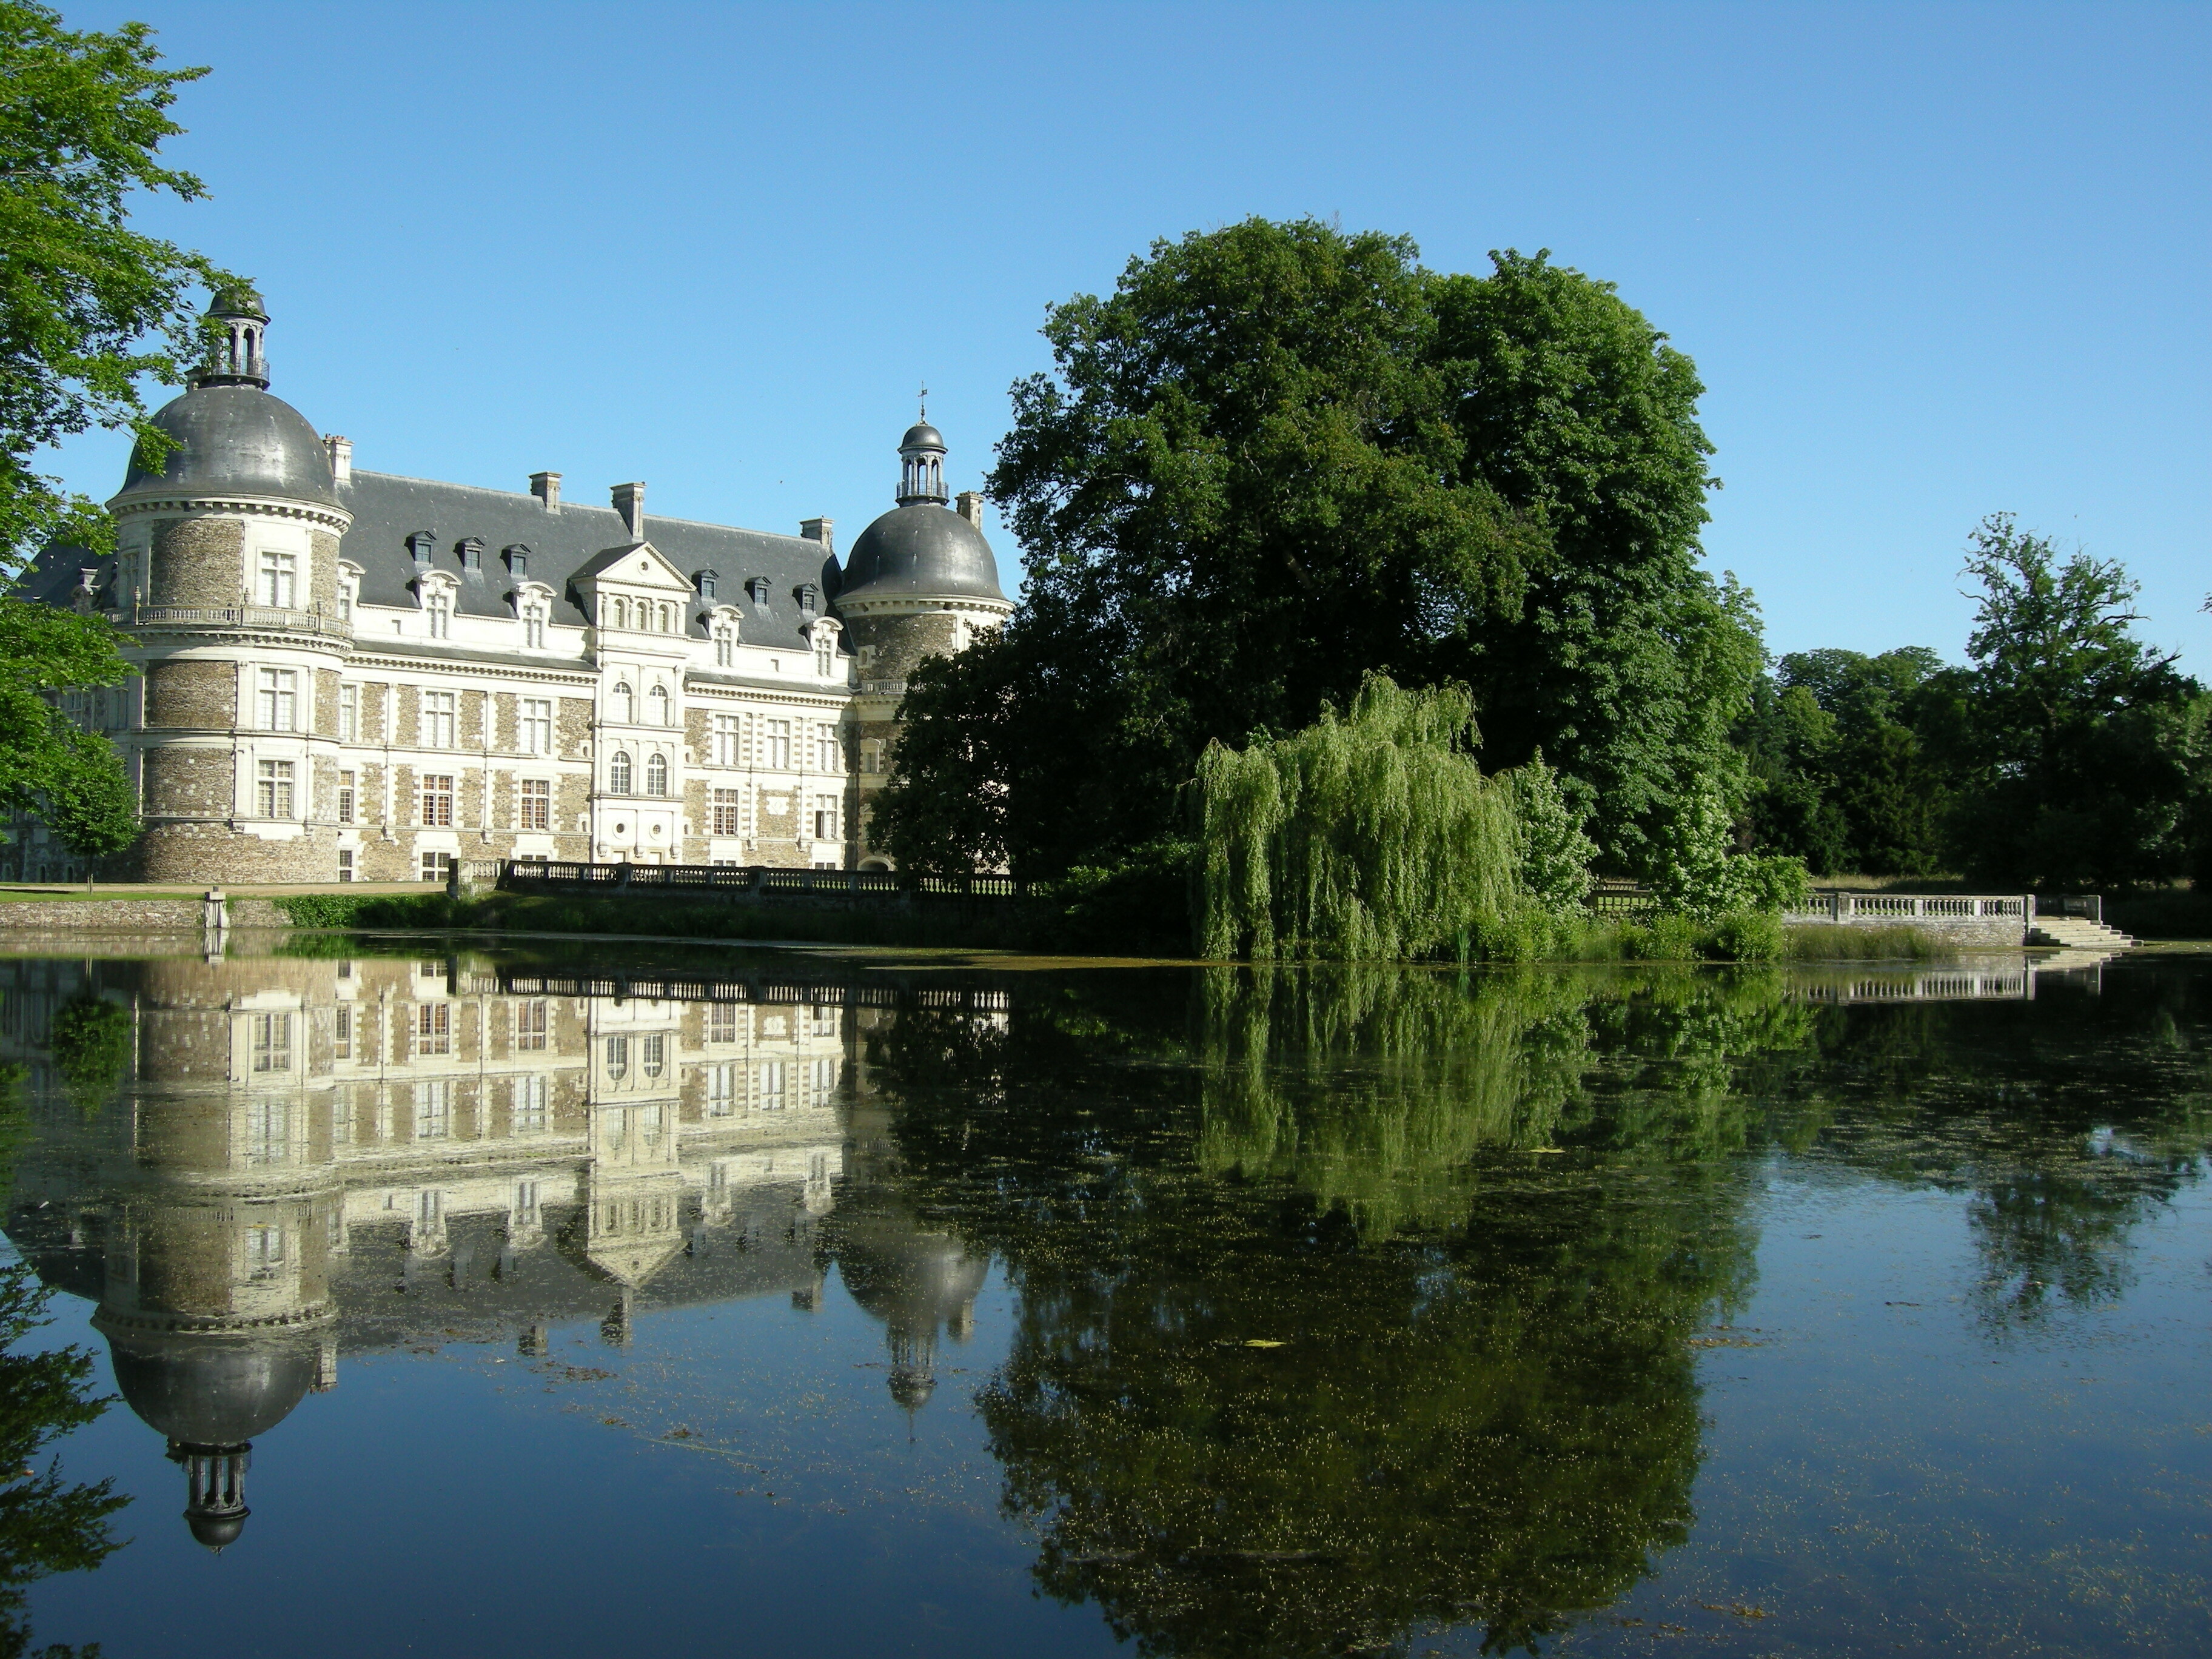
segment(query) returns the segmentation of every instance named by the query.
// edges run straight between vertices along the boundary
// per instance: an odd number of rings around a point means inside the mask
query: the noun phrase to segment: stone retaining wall
[[[200,933],[203,924],[204,901],[198,898],[126,898],[70,901],[0,902],[0,931],[14,933]],[[246,897],[228,902],[228,922],[233,928],[283,928],[291,925],[273,900]]]

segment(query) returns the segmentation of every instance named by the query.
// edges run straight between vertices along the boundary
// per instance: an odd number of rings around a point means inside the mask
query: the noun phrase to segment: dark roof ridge
[[[532,492],[507,490],[502,489],[355,467],[356,476],[368,476],[407,483],[487,494],[514,501],[535,502],[538,499]],[[707,520],[697,520],[661,513],[647,513],[647,524],[657,521],[696,529],[739,531],[750,535],[767,536],[787,541],[811,543],[811,538],[790,533]],[[612,507],[564,499],[559,509],[562,515],[577,513],[598,514],[617,519],[621,516]]]

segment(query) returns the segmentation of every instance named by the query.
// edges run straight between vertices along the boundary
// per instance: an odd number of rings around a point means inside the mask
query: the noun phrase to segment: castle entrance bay
[[[105,1558],[35,1579],[4,1617],[29,1638],[131,1656],[737,1650],[774,1655],[1549,1653],[2184,1653],[2202,1640],[2212,1507],[2212,956],[2008,957],[1889,969],[1231,968],[1030,961],[978,955],[557,944],[485,951],[450,939],[297,937],[270,954],[112,942],[0,959],[0,1060],[11,1066],[7,1252],[53,1297],[19,1351],[79,1344],[106,1410],[48,1442],[64,1486],[113,1481]],[[100,1553],[94,1521],[54,1502],[11,1541],[10,1574]]]

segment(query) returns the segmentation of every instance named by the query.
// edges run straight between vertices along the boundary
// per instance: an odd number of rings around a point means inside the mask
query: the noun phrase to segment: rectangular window
[[[266,668],[257,671],[257,714],[260,729],[289,732],[297,730],[297,672],[290,670]]]
[[[742,833],[740,823],[741,817],[740,792],[735,789],[716,789],[712,792],[710,834],[719,836],[737,836]]]
[[[819,677],[830,678],[835,672],[835,647],[825,643],[817,645],[816,651],[816,672]]]
[[[837,1060],[834,1057],[820,1057],[811,1061],[808,1085],[808,1106],[817,1110],[830,1109],[835,1103],[837,1077]]]
[[[717,766],[735,767],[743,764],[740,717],[735,714],[717,714],[713,717],[711,761]]]
[[[453,775],[425,774],[422,780],[422,807],[420,823],[423,827],[450,827],[453,821],[454,781]]]
[[[758,1110],[780,1111],[786,1108],[787,1062],[781,1060],[763,1062],[758,1068],[759,1088],[757,1102]]]
[[[416,1039],[415,1052],[419,1055],[449,1054],[452,1051],[452,1004],[441,1002],[418,1004],[416,1013],[415,1034]]]
[[[520,784],[518,830],[544,831],[550,830],[550,781],[547,780],[522,780]]]
[[[289,761],[263,760],[258,765],[258,814],[264,818],[290,819],[294,815],[295,763]]]
[[[765,721],[764,751],[761,763],[769,769],[788,770],[792,764],[792,721],[784,720]]]
[[[725,1062],[705,1066],[706,1106],[707,1115],[714,1117],[729,1116],[735,1111],[735,1065]]]
[[[289,1109],[283,1101],[258,1100],[249,1103],[246,1116],[246,1160],[251,1165],[267,1166],[282,1164],[288,1160],[289,1146]]]
[[[356,879],[355,850],[350,848],[340,848],[337,852],[337,879],[343,883],[350,883]]]
[[[726,627],[716,629],[714,635],[715,659],[717,667],[728,668],[733,665],[735,636]]]
[[[512,1132],[518,1134],[543,1133],[547,1127],[549,1088],[547,1077],[539,1074],[514,1079],[514,1084],[512,1120]]]
[[[626,1076],[629,1066],[629,1040],[626,1035],[612,1035],[606,1037],[605,1048],[606,1075],[611,1080],[619,1082]]]
[[[247,1267],[253,1276],[259,1277],[271,1273],[283,1267],[287,1255],[285,1229],[274,1225],[253,1225],[246,1229],[246,1249]]]
[[[836,726],[821,724],[816,727],[815,750],[815,769],[826,774],[834,774],[842,770],[842,745]]]
[[[541,1190],[541,1182],[536,1179],[517,1181],[514,1189],[513,1206],[514,1220],[523,1225],[535,1225],[538,1222]]]
[[[349,743],[359,741],[360,687],[354,684],[342,684],[339,689],[339,739]]]
[[[542,1051],[549,1048],[549,1003],[542,998],[519,1001],[514,1009],[515,1048],[519,1050]]]
[[[356,775],[353,770],[343,770],[339,772],[336,797],[336,820],[342,824],[350,824],[356,822]]]
[[[351,1058],[355,1010],[349,1006],[341,1006],[335,1010],[334,1033],[334,1057],[339,1059]]]
[[[414,1139],[419,1141],[447,1139],[451,1133],[452,1081],[442,1079],[414,1085]]]
[[[710,1043],[733,1043],[738,1040],[738,1009],[734,1004],[717,1003],[708,1006],[706,1041]]]
[[[292,1067],[292,1015],[289,1012],[262,1012],[251,1015],[252,1068],[255,1073],[289,1073]]]
[[[813,832],[817,840],[837,840],[839,836],[840,798],[834,794],[819,794],[815,797],[815,810],[813,815]]]
[[[520,702],[520,746],[522,752],[535,755],[547,755],[552,751],[553,726],[553,706],[550,699],[525,699]]]
[[[451,604],[443,596],[432,598],[426,608],[429,638],[443,641],[450,637]]]
[[[860,746],[860,769],[865,774],[878,774],[883,770],[884,744],[881,739],[864,740]]]
[[[421,695],[420,745],[425,748],[447,750],[455,748],[457,693],[424,690]]]
[[[265,606],[286,609],[295,608],[297,563],[296,554],[264,550],[259,556],[259,602]]]
[[[424,883],[445,884],[450,880],[453,854],[446,851],[424,851],[420,854],[419,872],[420,880]]]
[[[546,642],[546,614],[543,609],[534,606],[525,611],[524,618],[526,649],[544,649]]]
[[[641,1040],[641,1066],[644,1075],[649,1079],[656,1079],[662,1075],[665,1066],[665,1033],[646,1034]]]

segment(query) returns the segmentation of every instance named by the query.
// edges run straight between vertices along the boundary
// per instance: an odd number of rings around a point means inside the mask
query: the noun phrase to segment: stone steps
[[[2076,950],[2121,951],[2133,946],[2137,941],[2106,924],[2080,917],[2043,916],[2036,918],[2027,937],[2028,945]]]

